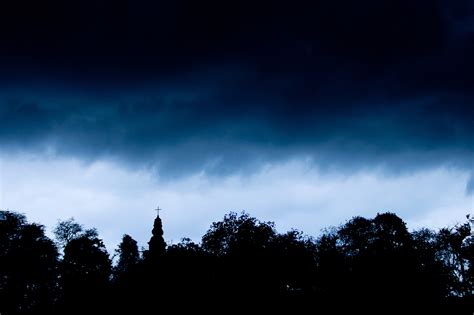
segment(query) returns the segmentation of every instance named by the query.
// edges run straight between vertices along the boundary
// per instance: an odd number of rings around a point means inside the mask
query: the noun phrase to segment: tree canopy
[[[166,244],[163,238],[163,224],[158,215],[154,221],[148,248],[142,254],[137,243],[130,235],[124,234],[116,251],[114,264],[95,228],[86,229],[72,218],[58,223],[54,230],[56,243],[45,235],[44,227],[35,223],[29,223],[24,215],[9,211],[0,211],[0,313],[5,314],[54,314],[96,312],[145,312],[151,309],[172,307],[176,310],[204,310],[234,298],[240,299],[233,307],[235,311],[257,310],[276,311],[286,307],[293,309],[312,307],[346,307],[352,310],[381,310],[382,305],[394,309],[407,307],[444,310],[454,313],[474,310],[474,238],[470,221],[436,231],[424,228],[409,232],[403,220],[393,213],[380,213],[373,218],[353,217],[342,225],[325,230],[317,237],[310,237],[297,230],[279,233],[272,222],[261,221],[247,213],[229,212],[221,221],[213,222],[198,244],[187,238],[176,244]],[[58,247],[63,248],[63,255],[58,254]]]

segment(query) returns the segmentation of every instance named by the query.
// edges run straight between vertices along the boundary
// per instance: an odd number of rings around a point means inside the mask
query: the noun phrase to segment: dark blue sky
[[[253,177],[270,165],[283,165],[297,159],[324,174],[341,174],[349,176],[380,171],[385,178],[403,177],[438,169],[447,169],[462,173],[463,195],[473,192],[474,112],[474,6],[471,1],[374,0],[354,1],[196,1],[100,0],[44,1],[3,1],[0,5],[0,144],[4,161],[22,156],[46,157],[53,164],[63,159],[75,159],[91,165],[106,160],[129,172],[142,172],[165,181],[185,181],[196,174],[203,174],[211,180],[227,180],[233,176]],[[222,205],[230,208],[237,197],[229,197]],[[21,205],[12,201],[0,205],[13,208]]]
[[[66,2],[47,0],[40,3],[33,1],[8,1],[2,4],[0,42],[2,69],[1,115],[3,123],[0,139],[2,146],[24,147],[38,149],[51,142],[60,154],[82,155],[86,158],[113,156],[133,163],[162,164],[168,169],[197,170],[210,159],[218,160],[214,171],[227,172],[270,159],[278,160],[294,154],[307,154],[326,165],[358,167],[367,163],[384,163],[397,168],[447,162],[468,168],[473,149],[473,74],[474,67],[473,10],[471,1],[398,1],[228,1],[70,1]]]

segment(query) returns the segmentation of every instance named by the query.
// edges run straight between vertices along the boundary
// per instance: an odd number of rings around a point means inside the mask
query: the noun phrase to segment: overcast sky
[[[156,205],[161,207],[166,240],[176,242],[183,236],[198,241],[213,221],[220,219],[227,212],[245,210],[262,220],[273,220],[280,231],[296,228],[317,236],[322,228],[340,224],[355,215],[371,216],[389,210],[401,216],[412,229],[424,226],[436,228],[461,222],[472,211],[474,190],[474,7],[471,1],[374,0],[354,1],[128,1],[49,1],[2,4],[0,12],[0,208],[18,211],[51,229],[58,220],[73,217],[88,227],[96,226],[111,252],[124,233],[130,234],[144,247],[150,236]]]

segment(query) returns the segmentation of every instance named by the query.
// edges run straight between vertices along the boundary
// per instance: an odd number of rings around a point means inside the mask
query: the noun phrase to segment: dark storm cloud
[[[473,44],[472,6],[469,1],[458,1],[455,6],[446,1],[238,1],[49,1],[6,4],[1,13],[2,84],[0,141],[3,148],[37,151],[51,149],[58,153],[90,159],[106,157],[122,160],[130,165],[156,167],[161,173],[178,174],[202,169],[220,174],[259,166],[263,162],[304,155],[323,167],[353,169],[380,165],[396,170],[441,164],[469,168],[473,150]]]
[[[321,165],[350,168],[385,163],[393,169],[424,165],[431,166],[435,163],[451,163],[464,167],[468,166],[472,150],[472,110],[463,100],[449,95],[419,96],[415,98],[389,97],[373,97],[347,98],[353,91],[342,89],[344,95],[305,97],[301,99],[285,92],[285,84],[271,83],[273,93],[261,93],[246,85],[253,86],[255,77],[248,75],[234,84],[226,84],[225,79],[213,84],[196,83],[200,88],[162,87],[139,90],[117,99],[111,94],[75,98],[71,91],[58,98],[47,94],[8,98],[3,101],[1,113],[3,124],[0,138],[4,147],[41,150],[53,146],[57,153],[88,158],[111,157],[142,165],[155,166],[173,173],[192,171],[203,169],[221,173],[259,165],[261,162],[279,160],[294,156],[310,156]],[[218,76],[204,81],[219,80]]]

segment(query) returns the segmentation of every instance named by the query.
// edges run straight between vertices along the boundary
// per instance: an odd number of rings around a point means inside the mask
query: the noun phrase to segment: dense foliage
[[[221,305],[244,311],[251,309],[278,310],[283,307],[320,309],[326,307],[377,311],[380,306],[391,310],[411,308],[438,309],[447,308],[450,312],[471,314],[474,309],[474,239],[469,218],[466,223],[436,231],[425,228],[410,232],[401,218],[392,213],[382,213],[371,219],[355,217],[338,227],[328,229],[317,238],[308,237],[296,230],[278,234],[272,222],[262,222],[246,213],[230,213],[218,222],[214,222],[198,244],[186,238],[177,244],[167,245],[163,238],[162,220],[156,217],[148,249],[139,251],[136,240],[125,234],[116,252],[114,264],[96,230],[86,229],[72,219],[59,222],[55,229],[56,243],[46,236],[43,226],[27,222],[26,216],[10,211],[0,211],[0,314],[54,314],[126,311],[138,313],[170,307],[176,310],[214,310]]]

